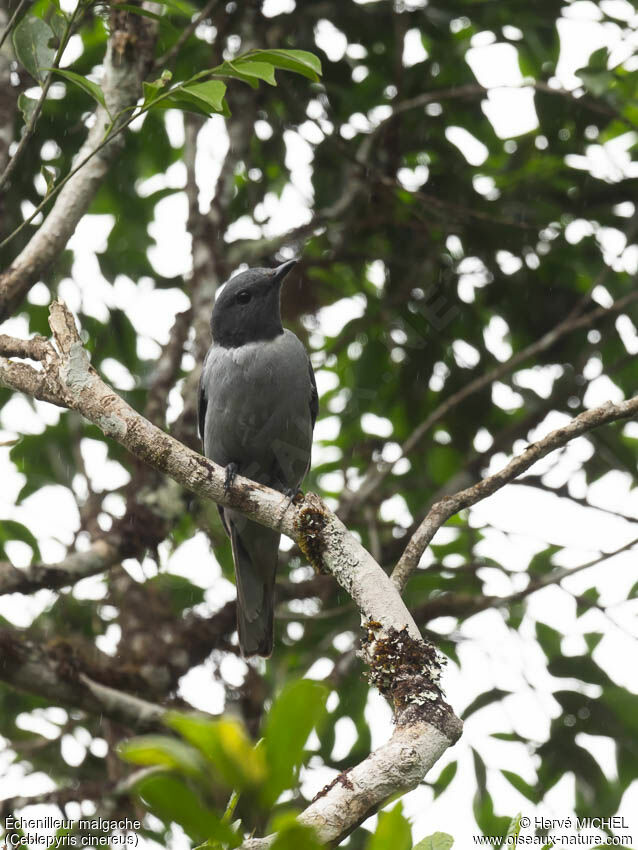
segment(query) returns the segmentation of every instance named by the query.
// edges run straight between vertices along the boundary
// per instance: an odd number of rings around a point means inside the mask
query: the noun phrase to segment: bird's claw
[[[231,489],[234,484],[236,476],[238,472],[238,466],[235,462],[230,462],[225,468],[224,495],[228,495],[229,490]]]
[[[298,488],[294,489],[288,488],[284,490],[284,494],[288,500],[287,508],[293,503],[297,505],[301,504],[304,500],[304,494],[302,490]]]

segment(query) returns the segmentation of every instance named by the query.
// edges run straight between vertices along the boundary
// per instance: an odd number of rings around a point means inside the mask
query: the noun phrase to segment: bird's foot
[[[288,506],[293,503],[297,505],[301,504],[304,500],[304,495],[303,491],[299,488],[293,489],[287,488],[283,491],[288,501]]]
[[[231,462],[225,468],[225,473],[224,494],[227,495],[229,491],[234,484],[236,476],[238,472],[238,464]]]

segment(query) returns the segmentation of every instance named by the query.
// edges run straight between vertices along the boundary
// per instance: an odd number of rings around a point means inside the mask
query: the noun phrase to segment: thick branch
[[[50,322],[58,353],[47,353],[41,373],[23,364],[0,360],[0,380],[16,389],[31,390],[30,380],[22,387],[13,367],[22,366],[38,376],[44,375],[56,402],[78,411],[140,459],[201,496],[241,511],[247,517],[284,533],[296,541],[315,568],[331,573],[358,605],[368,630],[363,653],[371,666],[370,677],[394,704],[397,728],[390,741],[352,770],[353,780],[327,788],[302,817],[318,826],[326,841],[342,838],[395,794],[417,784],[443,751],[460,736],[461,724],[443,699],[438,680],[441,668],[433,648],[423,643],[420,633],[392,582],[369,554],[318,497],[310,494],[299,504],[292,504],[280,493],[239,476],[231,489],[225,488],[225,470],[187,448],[140,416],[105,384],[90,365],[71,314],[62,303],[52,303]],[[122,695],[98,684],[80,679],[94,705],[106,705],[106,713],[127,712],[121,703]],[[19,687],[24,680],[26,665],[13,665],[11,681]],[[377,648],[383,647],[384,658],[393,658],[391,673],[377,661]],[[401,769],[397,771],[396,760],[400,753]],[[68,699],[83,696],[74,692]]]
[[[104,540],[97,540],[88,551],[71,553],[61,562],[54,564],[37,564],[18,569],[10,563],[0,561],[0,595],[12,593],[31,593],[42,588],[58,589],[73,584],[86,577],[100,573],[119,561],[122,556],[117,547]]]
[[[576,438],[599,426],[638,415],[638,396],[617,404],[610,402],[581,414],[564,427],[555,430],[539,441],[530,445],[523,453],[510,461],[503,469],[472,486],[435,503],[409,542],[392,575],[392,580],[397,588],[402,589],[412,573],[417,567],[421,556],[439,528],[453,515],[491,495],[524,472],[537,461]]]
[[[64,656],[59,657],[53,652],[49,653],[14,630],[3,627],[0,631],[0,679],[19,689],[46,697],[54,704],[61,704],[79,708],[95,715],[104,715],[137,730],[160,728],[165,709],[141,699],[98,683],[89,678]]]
[[[5,357],[13,357],[31,359],[37,361],[43,361],[51,351],[50,343],[44,337],[37,335],[28,340],[14,338],[4,334],[0,334],[0,354]]]

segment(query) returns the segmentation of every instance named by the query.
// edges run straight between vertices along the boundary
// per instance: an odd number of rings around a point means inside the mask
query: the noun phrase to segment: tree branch
[[[84,13],[82,6],[78,3],[67,22],[65,29],[53,59],[51,68],[45,77],[40,95],[26,123],[14,154],[8,162],[0,175],[0,190],[2,190],[15,170],[34,132],[53,80],[54,70],[59,67],[59,63],[72,33],[74,26]]]
[[[537,340],[515,354],[507,360],[470,382],[445,400],[412,432],[402,445],[400,457],[407,457],[413,452],[431,428],[470,396],[510,373],[517,367],[529,359],[550,348],[561,338],[572,331],[589,327],[599,320],[615,315],[629,305],[638,301],[638,290],[635,289],[619,299],[609,308],[600,306],[581,316],[571,316],[561,322]],[[389,462],[380,462],[367,474],[358,490],[351,494],[341,507],[338,513],[342,519],[347,520],[355,508],[366,501],[385,479],[397,461]]]
[[[348,781],[329,786],[301,816],[304,822],[316,824],[324,840],[340,840],[396,793],[414,787],[445,750],[459,738],[462,725],[444,700],[439,684],[441,664],[433,647],[424,643],[418,629],[392,582],[370,555],[316,495],[308,494],[300,504],[291,503],[279,492],[238,476],[232,488],[225,487],[225,470],[176,441],[133,410],[102,381],[89,362],[70,311],[59,301],[50,307],[50,325],[56,345],[46,352],[41,371],[0,357],[0,382],[17,390],[45,394],[57,403],[78,411],[141,460],[201,496],[242,512],[247,517],[293,538],[317,570],[329,572],[352,597],[361,611],[367,633],[361,653],[370,667],[370,679],[394,705],[396,728],[391,740],[348,773]],[[161,709],[146,703],[134,709],[132,699],[84,677],[75,677],[82,689],[65,687],[66,698],[89,709],[129,718],[136,712],[138,722],[152,723],[161,717]],[[11,682],[19,687],[33,687],[35,671],[42,666],[46,696],[55,693],[60,700],[60,679],[39,656],[35,662],[9,663]],[[5,658],[16,657],[16,648],[12,644]]]
[[[638,517],[634,516],[600,505],[596,505],[590,502],[585,497],[577,497],[570,493],[568,485],[566,484],[556,487],[550,486],[544,483],[541,476],[533,475],[528,475],[522,479],[511,482],[515,485],[531,487],[542,491],[558,498],[564,498],[576,504],[589,509],[599,511],[632,523],[638,522]]]
[[[55,651],[48,652],[23,636],[19,631],[7,628],[0,628],[0,679],[19,689],[46,697],[54,704],[62,704],[79,708],[95,715],[104,715],[137,730],[160,728],[165,709],[137,697],[119,691],[94,681],[78,668],[77,664],[64,654],[56,655]]]
[[[490,608],[501,608],[521,601],[537,591],[554,584],[560,584],[563,580],[602,563],[622,553],[633,549],[638,543],[637,537],[613,551],[601,555],[585,563],[569,568],[559,568],[539,578],[532,578],[527,586],[521,590],[506,596],[474,596],[466,594],[447,593],[427,601],[413,610],[412,613],[416,621],[424,624],[440,616],[466,617]]]
[[[0,26],[4,27],[0,42],[0,170],[3,170],[8,159],[10,146],[13,140],[17,99],[18,93],[16,88],[12,86],[11,77],[12,54],[9,45],[3,47],[5,39],[11,30],[16,18],[26,0],[22,0],[7,23],[8,14],[4,4],[0,5]],[[2,211],[0,207],[0,219],[2,216]]]
[[[638,395],[628,400],[617,404],[609,402],[579,415],[567,425],[551,432],[544,438],[532,444],[520,455],[512,459],[503,469],[472,486],[453,495],[445,497],[434,504],[406,547],[391,576],[393,582],[398,589],[402,590],[410,576],[418,566],[420,558],[437,531],[451,516],[491,495],[524,472],[537,461],[556,449],[593,429],[605,424],[638,415]]]
[[[220,0],[208,0],[205,6],[182,32],[174,45],[161,56],[156,58],[153,63],[152,69],[155,73],[161,69],[175,58],[183,46],[195,31],[201,22],[206,19],[218,4]]]
[[[184,345],[189,331],[192,314],[192,310],[188,309],[176,315],[169,338],[158,359],[151,377],[145,412],[149,420],[161,426],[165,425],[167,401],[168,395],[175,382],[176,376],[180,370]]]
[[[0,562],[0,595],[12,593],[31,593],[42,588],[57,589],[73,584],[84,578],[104,571],[120,560],[122,556],[117,547],[103,539],[98,539],[88,551],[71,553],[62,561],[55,564],[36,564],[20,569],[7,562]]]
[[[120,135],[107,144],[80,169],[61,189],[53,206],[43,223],[8,269],[0,277],[0,321],[6,319],[20,303],[31,287],[62,251],[88,208],[111,164],[122,149],[124,138]],[[154,44],[155,24],[144,17],[118,10],[115,5],[112,20],[112,33],[108,43],[105,61],[105,71],[102,87],[110,113],[116,115],[136,102]],[[100,146],[112,120],[107,111],[100,106],[96,111],[94,123],[84,144],[77,155],[76,162],[81,162]]]

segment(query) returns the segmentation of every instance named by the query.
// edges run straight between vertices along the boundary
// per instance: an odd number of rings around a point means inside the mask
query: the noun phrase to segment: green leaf
[[[152,104],[154,100],[158,97],[171,79],[172,76],[170,72],[165,71],[159,78],[151,83],[143,82],[144,101],[143,106],[147,107]]]
[[[24,93],[20,93],[18,100],[18,107],[23,115],[24,123],[27,125],[38,103],[38,100],[29,97]]]
[[[181,615],[185,609],[204,602],[204,590],[193,584],[185,577],[167,573],[160,573],[147,581],[148,586],[156,588],[169,599],[175,615]]]
[[[208,116],[215,113],[228,115],[229,111],[224,96],[227,87],[222,81],[211,80],[203,83],[197,83],[186,86],[178,86],[165,96],[159,100],[156,106],[160,108],[175,108]]]
[[[326,846],[319,842],[314,829],[310,826],[299,823],[294,813],[284,812],[274,817],[269,831],[277,832],[277,836],[270,850],[321,850]]]
[[[253,88],[257,88],[259,79],[270,85],[277,86],[274,67],[270,63],[254,61],[249,59],[242,59],[241,57],[233,62],[227,61],[213,70],[216,74],[239,79],[250,84]]]
[[[37,540],[31,531],[23,524],[14,520],[3,520],[0,523],[0,551],[4,553],[4,543],[13,540],[17,540],[25,543],[32,549],[34,558],[40,560],[41,556]]]
[[[599,98],[609,92],[615,80],[613,73],[608,71],[593,72],[583,69],[581,69],[575,72],[580,77],[588,91]]]
[[[266,62],[276,67],[298,73],[314,81],[318,81],[322,71],[321,61],[313,53],[302,50],[295,50],[276,49],[272,50],[258,50],[250,51],[232,62],[236,65],[239,60]]]
[[[430,783],[430,785],[434,792],[434,797],[435,799],[447,788],[454,778],[456,774],[458,765],[456,761],[445,766],[436,780]]]
[[[176,730],[194,746],[208,762],[214,765],[223,781],[230,787],[240,789],[259,785],[266,777],[266,767],[263,752],[253,746],[241,725],[233,719],[212,720],[206,716],[193,713],[169,712],[165,719],[166,724]]]
[[[410,823],[402,814],[402,805],[400,801],[390,812],[380,812],[376,830],[367,843],[366,850],[387,850],[391,848],[395,850],[411,850],[412,844]]]
[[[274,702],[267,716],[264,737],[264,745],[270,776],[265,795],[270,802],[274,802],[282,791],[290,787],[295,773],[303,759],[304,747],[310,733],[325,715],[325,703],[329,692],[322,684],[306,679],[302,679],[285,686],[278,698]]]
[[[43,82],[46,76],[44,72],[53,62],[57,51],[49,45],[54,37],[54,33],[48,25],[40,18],[27,13],[15,28],[13,34],[13,43],[15,52],[18,59],[30,74],[39,82]]]
[[[190,3],[183,0],[155,0],[159,4],[168,7],[174,12],[189,18],[198,13],[200,10]]]
[[[61,69],[56,69],[48,68],[52,71],[66,79],[74,84],[90,95],[94,100],[108,111],[103,90],[99,85],[85,77],[72,71]]]
[[[210,112],[221,113],[224,111],[223,103],[226,90],[226,85],[220,81],[214,80],[210,80],[202,83],[196,83],[183,88],[183,92],[190,97],[194,97],[206,104],[210,108]]]
[[[150,11],[142,7],[126,3],[118,3],[118,11],[123,10],[136,14],[160,21],[160,20],[164,21],[170,25],[169,21],[165,21],[164,17],[156,13]]]
[[[48,166],[42,165],[40,171],[45,180],[47,188],[46,195],[48,195],[54,187],[55,183],[55,171]]]
[[[134,764],[150,766],[161,766],[167,768],[177,769],[187,775],[198,778],[206,779],[205,762],[203,758],[197,750],[183,742],[167,736],[155,735],[149,735],[132,738],[121,743],[118,749],[120,757]]]
[[[552,560],[554,555],[561,551],[561,547],[556,545],[551,545],[533,556],[528,566],[527,571],[530,575],[538,576],[546,574],[555,568]]]
[[[437,832],[422,839],[418,844],[414,846],[413,850],[449,850],[453,847],[454,841],[453,837],[447,833]]]
[[[230,823],[234,814],[237,804],[240,798],[240,794],[234,790],[230,797],[223,815],[222,821],[226,823]]]
[[[511,821],[507,830],[505,838],[515,837],[515,838],[519,837],[521,826],[520,820],[521,822],[522,813],[518,813]],[[510,843],[505,841],[506,846]]]
[[[519,733],[510,732],[508,733],[491,733],[491,737],[495,738],[495,739],[504,741],[522,743],[526,745],[529,744],[529,740],[518,734]]]
[[[604,46],[597,49],[591,53],[587,67],[591,70],[602,71],[607,69],[610,52],[608,46]]]
[[[561,656],[561,645],[562,635],[556,630],[540,621],[536,623],[536,635],[539,643],[545,654],[550,661],[555,658]]]
[[[511,694],[512,692],[495,688],[481,694],[473,700],[467,708],[462,712],[461,719],[465,720],[472,714],[490,704],[501,700],[505,697]]]
[[[134,786],[145,804],[157,816],[167,822],[173,821],[181,825],[190,837],[197,841],[213,838],[224,842],[232,847],[236,847],[241,842],[230,826],[221,822],[214,812],[204,806],[197,796],[182,779],[168,774],[154,774],[145,776]]]
[[[68,21],[65,15],[58,10],[59,13],[53,14],[48,19],[48,24],[54,33],[60,43],[65,36],[68,26]]]

